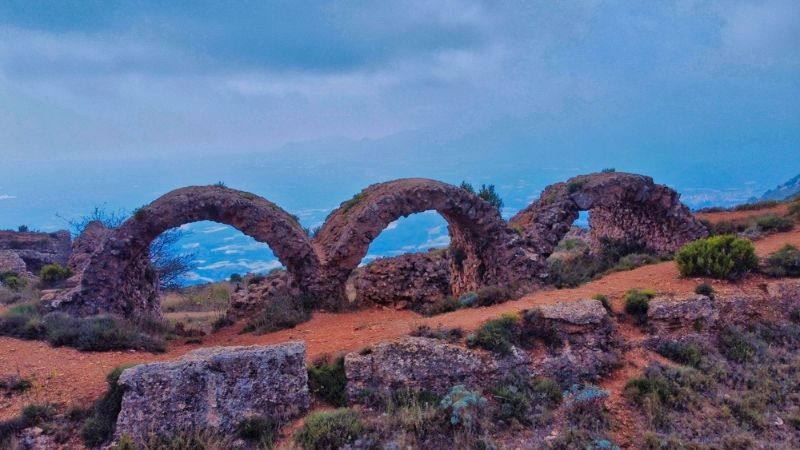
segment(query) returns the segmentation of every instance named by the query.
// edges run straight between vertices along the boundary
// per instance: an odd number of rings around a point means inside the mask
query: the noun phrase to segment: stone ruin
[[[601,173],[576,177],[546,188],[538,200],[506,222],[492,205],[462,188],[430,179],[404,179],[371,185],[331,213],[315,238],[310,238],[293,216],[265,198],[221,186],[188,187],[172,191],[139,210],[116,230],[105,230],[94,224],[76,242],[76,251],[69,264],[76,273],[72,288],[60,294],[50,305],[77,315],[112,313],[124,316],[159,315],[158,280],[148,258],[149,245],[160,233],[187,223],[208,220],[230,225],[261,242],[267,243],[287,270],[278,286],[247,290],[245,301],[252,307],[260,295],[284,291],[316,297],[323,308],[336,309],[349,302],[391,304],[393,298],[409,304],[447,295],[459,296],[484,286],[513,285],[518,291],[538,288],[546,276],[546,260],[582,211],[589,211],[591,245],[598,246],[604,238],[638,245],[660,255],[673,252],[684,243],[708,235],[705,228],[679,200],[679,193],[644,176],[621,173]],[[451,241],[446,257],[422,254],[383,259],[357,270],[371,243],[393,220],[429,210],[437,211],[447,222]]]

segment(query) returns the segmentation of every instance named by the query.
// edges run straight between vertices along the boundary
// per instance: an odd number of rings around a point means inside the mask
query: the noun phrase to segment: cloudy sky
[[[496,183],[510,214],[530,201],[547,184],[607,167],[648,174],[680,191],[691,206],[737,203],[800,174],[800,8],[798,0],[630,0],[428,1],[70,1],[5,0],[0,3],[0,229],[24,223],[46,230],[64,227],[57,217],[75,217],[99,205],[130,210],[175,187],[218,182],[262,194],[300,216],[306,226],[320,222],[330,209],[369,183],[405,176],[427,176],[453,182]],[[419,241],[442,239],[422,232]]]

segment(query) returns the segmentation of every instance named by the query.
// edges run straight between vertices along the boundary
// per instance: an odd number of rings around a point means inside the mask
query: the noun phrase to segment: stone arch
[[[319,260],[305,232],[295,218],[273,203],[257,195],[220,186],[191,186],[172,191],[136,211],[133,216],[116,229],[109,231],[86,263],[80,282],[62,301],[62,308],[79,315],[113,313],[125,316],[148,314],[160,315],[157,278],[149,263],[149,246],[156,237],[167,230],[189,223],[207,220],[229,225],[261,242],[267,243],[275,255],[293,276],[303,290],[310,290],[319,273]]]
[[[599,248],[601,237],[638,245],[661,256],[671,254],[686,242],[706,236],[707,230],[680,201],[680,194],[665,185],[655,184],[650,177],[634,174],[611,172],[577,176],[566,181],[548,186],[537,200],[519,213],[510,220],[511,226],[522,230],[527,245],[531,246],[543,258],[549,256],[569,230],[581,211],[589,211],[590,244],[594,249]]]
[[[509,231],[498,210],[487,202],[461,188],[430,179],[412,178],[371,185],[344,203],[329,216],[313,243],[321,257],[331,294],[339,298],[343,297],[342,289],[348,277],[358,266],[367,253],[370,243],[393,221],[412,214],[433,210],[439,213],[448,223],[448,230],[451,238],[450,255],[451,289],[454,295],[476,289],[482,285],[496,283],[504,274],[503,244],[508,239]]]

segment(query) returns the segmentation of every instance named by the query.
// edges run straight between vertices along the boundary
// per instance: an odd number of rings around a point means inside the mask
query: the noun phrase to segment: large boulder
[[[700,330],[713,327],[719,318],[719,312],[712,299],[703,295],[691,295],[683,297],[660,296],[650,300],[647,315],[648,322],[657,332],[674,332],[680,330]]]
[[[244,419],[255,416],[264,416],[283,423],[299,416],[309,408],[310,402],[305,361],[305,346],[301,341],[269,346],[233,347],[216,347],[199,349],[188,353],[176,361],[145,364],[125,370],[118,381],[125,389],[116,429],[117,437],[127,435],[135,439],[141,439],[152,433],[169,435],[179,431],[201,427],[223,434],[231,434]]]
[[[374,398],[390,398],[396,391],[426,391],[441,395],[446,394],[452,386],[460,384],[472,388],[484,387],[513,370],[527,370],[531,362],[526,354],[517,349],[513,349],[510,355],[502,357],[488,352],[469,349],[440,340],[431,338],[406,336],[394,341],[377,344],[368,352],[346,354],[344,363],[347,380],[347,391],[351,400],[357,402]]]
[[[533,362],[534,374],[557,379],[566,387],[574,383],[589,381],[594,382],[617,366],[621,358],[620,350],[624,344],[615,330],[614,326],[601,302],[593,299],[580,299],[574,301],[562,302],[542,306],[525,312],[523,316],[524,331],[530,336],[540,338],[547,351],[538,353]]]

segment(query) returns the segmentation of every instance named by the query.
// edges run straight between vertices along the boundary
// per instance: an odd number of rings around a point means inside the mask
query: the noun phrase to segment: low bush
[[[113,370],[107,375],[106,379],[108,386],[107,390],[103,396],[93,405],[89,415],[81,428],[80,433],[82,440],[87,447],[96,447],[110,440],[114,433],[117,419],[121,408],[122,397],[124,393],[124,387],[118,383],[119,378],[123,371],[130,366],[119,366]]]
[[[49,404],[44,403],[42,404],[32,404],[25,406],[19,416],[5,421],[0,421],[0,448],[13,448],[10,444],[15,435],[26,428],[37,426],[42,427],[54,418],[56,414],[54,407]]]
[[[772,214],[761,216],[754,219],[754,223],[761,231],[769,233],[772,232],[785,232],[791,230],[795,224],[791,219]]]
[[[773,200],[763,200],[760,201],[738,205],[730,209],[734,211],[747,211],[756,210],[774,207],[779,205],[781,201]]]
[[[757,354],[756,348],[747,335],[741,328],[734,326],[730,326],[721,330],[718,336],[718,345],[721,353],[729,360],[738,363],[744,363],[752,360]]]
[[[614,316],[614,312],[610,304],[609,298],[606,295],[602,294],[596,294],[591,297],[592,299],[600,301],[602,305],[607,312],[610,316]]]
[[[453,427],[457,427],[470,433],[474,433],[479,429],[481,419],[488,401],[476,391],[471,391],[462,385],[457,385],[452,387],[446,396],[442,398],[439,404],[439,408],[448,414],[450,423]]]
[[[9,375],[0,377],[0,389],[4,390],[10,393],[21,393],[26,391],[30,389],[33,385],[32,381],[29,379],[21,377],[18,375]]]
[[[651,423],[658,428],[665,428],[670,422],[668,415],[669,410],[684,411],[694,409],[702,400],[703,394],[712,390],[715,385],[711,378],[694,369],[678,367],[672,368],[657,363],[653,363],[646,368],[642,377],[631,379],[626,383],[624,394],[641,408]]]
[[[352,410],[345,408],[341,408],[336,410],[314,413],[306,417],[303,426],[294,434],[293,441],[305,450],[333,450],[338,449],[358,439],[364,430],[364,426],[358,414]]]
[[[524,425],[532,425],[534,421],[534,415],[544,413],[561,402],[561,390],[557,383],[547,378],[533,379],[523,373],[512,371],[490,389],[494,402],[492,414],[494,420],[509,426],[515,422]]]
[[[269,417],[261,416],[252,416],[240,422],[235,431],[239,437],[245,440],[258,443],[259,448],[267,449],[272,447],[279,436],[279,425],[275,420]]]
[[[164,345],[161,339],[142,333],[130,322],[110,316],[94,316],[79,318],[56,312],[42,316],[36,305],[30,304],[20,304],[12,307],[0,317],[0,335],[6,335],[23,339],[44,339],[54,346],[70,346],[82,351],[102,351],[132,349],[142,349],[153,352],[164,352]]]
[[[510,286],[504,285],[494,285],[490,286],[487,286],[480,288],[476,291],[477,298],[474,304],[477,306],[488,306],[507,301],[513,298],[514,294],[513,290]]]
[[[706,276],[722,279],[735,280],[758,267],[758,259],[751,241],[731,235],[722,235],[698,240],[684,245],[677,253],[675,257],[681,275],[685,277]]]
[[[779,250],[771,254],[766,258],[762,267],[761,272],[768,276],[777,278],[788,277],[800,277],[800,250],[795,246],[787,244]]]
[[[708,297],[713,298],[715,293],[714,287],[707,283],[699,283],[695,288],[694,292],[699,295],[703,295]]]
[[[423,337],[443,340],[452,343],[460,342],[464,335],[464,330],[458,327],[454,328],[441,328],[441,327],[434,329],[426,325],[421,325],[409,334],[412,336]]]
[[[700,347],[696,344],[691,342],[669,341],[665,341],[660,344],[657,349],[658,353],[667,358],[682,364],[694,367],[698,367],[703,360],[704,353]]]
[[[301,323],[308,321],[311,317],[311,310],[301,297],[283,296],[271,298],[263,310],[256,317],[250,320],[243,330],[243,332],[252,332],[256,334],[264,334],[288,328],[292,328]]]
[[[652,290],[631,289],[625,294],[624,301],[625,312],[637,319],[638,322],[643,323],[646,319],[649,308],[649,301],[656,296],[656,292]]]
[[[70,346],[82,351],[104,351],[134,349],[142,349],[152,352],[163,352],[165,348],[162,340],[140,332],[130,323],[112,316],[101,315],[82,318],[77,318],[61,313],[51,313],[43,317],[43,324],[46,331],[47,341],[54,346]]]
[[[308,366],[308,382],[311,393],[321,399],[333,406],[342,407],[347,405],[347,390],[346,392],[347,381],[344,368],[344,358],[340,356],[331,360],[327,357],[318,359]]]
[[[148,436],[145,442],[137,444],[133,440],[126,436],[120,442],[113,450],[227,450],[236,448],[234,438],[223,436],[213,430],[196,429],[194,430],[183,430],[174,434],[168,435],[155,434]]]
[[[792,217],[796,219],[800,219],[800,201],[795,200],[797,201],[795,201],[789,205],[787,213],[790,217]]]
[[[592,385],[583,386],[577,385],[572,385],[569,390],[565,402],[566,409],[565,414],[570,425],[595,433],[600,432],[608,427],[608,418],[607,409],[605,403],[609,395],[608,391]]]
[[[55,287],[59,285],[73,274],[70,269],[59,264],[55,263],[46,265],[41,270],[39,276],[42,284],[47,287]]]
[[[517,332],[518,318],[515,314],[505,314],[499,318],[487,321],[473,333],[467,337],[467,344],[471,347],[477,347],[503,354],[509,353],[515,340],[515,336]]]
[[[661,259],[652,255],[644,253],[634,253],[621,257],[607,272],[615,272],[632,270],[645,265],[654,264],[661,262]]]
[[[459,300],[453,297],[445,297],[430,303],[426,303],[420,308],[419,312],[426,316],[432,316],[454,311],[463,307]]]
[[[0,286],[4,286],[11,290],[18,291],[27,285],[27,280],[15,272],[0,272]]]

